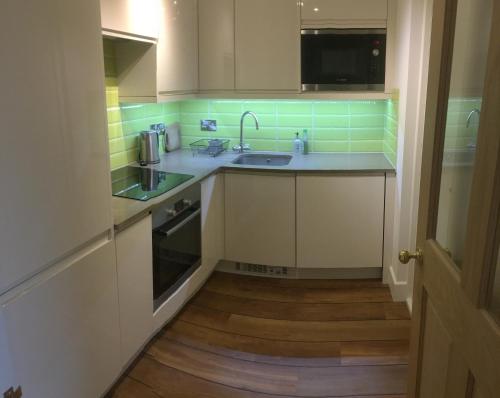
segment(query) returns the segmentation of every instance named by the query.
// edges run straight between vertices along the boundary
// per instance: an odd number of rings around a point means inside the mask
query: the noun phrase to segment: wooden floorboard
[[[321,321],[293,321],[274,319],[259,318],[216,311],[211,309],[189,305],[179,314],[179,319],[189,323],[217,330],[241,335],[265,338],[273,340],[325,342],[332,341],[386,340],[396,340],[409,339],[409,320],[370,320],[325,322]]]
[[[409,329],[409,314],[404,304],[391,302],[389,289],[376,280],[304,280],[290,280],[215,273],[198,294],[175,319],[158,335],[109,396],[114,398],[151,397],[185,398],[189,397],[212,398],[272,398],[276,397],[369,398],[403,398],[406,391]]]

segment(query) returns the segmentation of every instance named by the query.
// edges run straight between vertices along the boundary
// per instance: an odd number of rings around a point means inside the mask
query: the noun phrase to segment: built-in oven
[[[165,202],[153,210],[153,229],[152,233],[153,247],[153,288],[154,310],[158,309],[196,270],[201,264],[201,218],[200,185],[194,184]]]
[[[301,31],[301,77],[303,91],[328,91],[332,90],[351,91],[384,91],[385,77],[386,42],[386,29],[306,29]]]

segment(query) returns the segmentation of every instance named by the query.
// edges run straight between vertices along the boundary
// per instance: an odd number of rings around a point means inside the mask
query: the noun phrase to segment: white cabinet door
[[[162,4],[160,15],[160,30],[157,48],[158,70],[158,87],[160,94],[187,93],[197,91],[198,87],[198,33],[197,0],[161,0]]]
[[[153,268],[152,257],[152,233],[151,216],[149,216],[116,235],[116,246],[119,300],[120,310],[121,352],[122,365],[126,366],[135,355],[143,346],[151,336],[153,329],[153,281],[152,272]]]
[[[27,288],[0,298],[0,344],[7,343],[11,358],[10,380],[6,384],[16,387],[21,384],[23,396],[42,398],[85,398],[101,396],[118,376],[120,370],[118,298],[114,246],[111,241],[96,244],[70,259],[53,267],[55,271]],[[0,346],[3,355],[4,348]]]
[[[298,91],[300,83],[300,21],[298,4],[296,0],[235,0],[235,36],[236,58],[236,90],[244,90]]]
[[[1,65],[0,84],[3,94],[0,99],[0,118],[2,125],[2,144],[0,148],[0,179],[4,188],[0,200],[0,294],[66,255],[112,227],[108,140],[106,126],[106,113],[102,41],[98,0],[47,1],[29,0],[4,0],[0,14],[0,51]],[[29,29],[20,29],[20,20]]]
[[[345,176],[330,176],[298,175],[297,180],[297,268],[349,268],[382,267],[384,212],[384,176]]]
[[[225,176],[225,256],[227,260],[246,263],[293,267],[295,266],[295,175],[282,173],[266,174],[262,173],[246,174],[227,172]]]
[[[156,39],[158,37],[159,17],[159,10],[160,0],[101,0],[101,15],[102,29],[113,32],[123,33],[129,35],[133,35]]]
[[[200,90],[234,90],[234,71],[235,67],[234,46],[234,0],[198,0],[199,26],[199,76]]]
[[[201,187],[202,243],[202,266],[207,268],[213,270],[219,261],[224,258],[224,174],[218,174],[209,177],[201,182]]]
[[[331,26],[340,25],[339,27],[357,27],[357,22],[362,25],[385,26],[387,18],[388,9],[387,0],[301,0],[301,15],[302,25],[314,24],[326,24]]]

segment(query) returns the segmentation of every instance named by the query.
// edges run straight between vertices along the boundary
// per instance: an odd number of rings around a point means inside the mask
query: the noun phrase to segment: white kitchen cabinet
[[[157,46],[158,78],[158,87],[159,93],[164,95],[192,93],[198,91],[198,27],[197,0],[161,0],[160,23],[159,37]]]
[[[136,36],[154,39],[158,39],[159,20],[160,0],[101,0],[101,17],[102,29],[107,33],[116,33]]]
[[[369,27],[385,27],[387,22],[388,7],[387,0],[301,0],[301,23],[303,27],[311,26],[312,27],[333,27],[346,28]]]
[[[29,0],[23,1],[7,0],[2,2],[0,17],[0,54],[2,61],[0,85],[4,94],[0,100],[0,118],[2,122],[2,144],[0,148],[0,177],[6,193],[0,197],[0,251],[2,258],[0,265],[0,294],[53,264],[112,228],[111,193],[109,170],[109,152],[106,125],[106,113],[102,40],[98,0],[48,1]],[[25,22],[29,28],[19,29],[19,21]]]
[[[201,91],[214,90],[234,90],[234,80],[235,61],[234,50],[234,0],[198,0],[199,30],[199,88]]]
[[[115,239],[116,247],[119,304],[121,339],[121,360],[122,366],[126,366],[150,338],[153,330],[153,288],[152,231],[152,223],[150,215],[118,234]]]
[[[300,21],[298,4],[296,0],[235,0],[236,90],[249,91],[257,90],[298,92],[300,84]]]
[[[50,398],[85,398],[102,396],[118,376],[120,371],[118,297],[114,246],[111,241],[102,239],[53,267],[49,272],[44,272],[27,285],[18,287],[15,291],[1,297],[0,314],[1,392],[5,391],[7,387],[21,385],[25,397]]]
[[[202,181],[201,186],[201,206],[202,250],[202,267],[213,270],[219,261],[224,258],[224,174],[220,173],[209,177]]]
[[[295,267],[295,175],[286,173],[275,173],[271,174],[261,173],[252,174],[248,173],[226,172],[225,177],[225,258],[230,261],[257,264],[291,267]]]
[[[359,268],[382,267],[384,214],[385,176],[381,175],[360,176],[356,175],[305,175],[297,175],[297,268]]]

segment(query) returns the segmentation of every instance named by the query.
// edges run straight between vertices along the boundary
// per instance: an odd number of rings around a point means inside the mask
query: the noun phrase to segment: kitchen
[[[2,177],[11,191],[2,201],[2,264],[0,271],[0,391],[4,397],[192,397],[351,396],[386,397],[419,396],[412,389],[417,376],[423,392],[433,383],[426,375],[445,368],[433,357],[415,356],[409,330],[420,334],[422,278],[411,260],[421,264],[421,210],[427,154],[439,153],[441,194],[436,212],[436,240],[458,267],[467,266],[469,223],[463,215],[474,201],[476,149],[489,114],[484,92],[497,86],[482,84],[490,76],[488,50],[499,7],[467,0],[302,0],[100,0],[17,4],[8,0],[2,18],[2,52],[10,55],[2,67],[2,117],[6,131],[2,155]],[[451,23],[452,66],[442,67],[439,28]],[[489,313],[496,314],[500,293],[500,275],[491,264],[488,293]],[[434,117],[444,114],[442,147],[428,150]],[[490,379],[477,377],[485,398],[493,389]],[[441,95],[435,79],[448,80],[447,95]],[[479,44],[470,52],[464,50],[474,38]],[[414,371],[423,360],[428,373]]]

